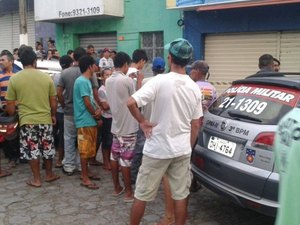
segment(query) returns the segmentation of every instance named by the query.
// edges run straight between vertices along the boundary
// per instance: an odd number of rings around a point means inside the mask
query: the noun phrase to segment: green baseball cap
[[[193,48],[191,44],[185,39],[182,38],[178,38],[166,45],[165,46],[164,48],[167,50],[174,56],[181,59],[188,59],[192,58]]]

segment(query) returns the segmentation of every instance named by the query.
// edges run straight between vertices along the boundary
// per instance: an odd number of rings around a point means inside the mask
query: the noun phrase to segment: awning
[[[233,2],[221,2],[209,4],[204,4],[197,7],[196,11],[206,11],[213,10],[228,9],[237,8],[254,7],[263,6],[274,5],[285,4],[296,3],[300,3],[300,0],[255,0],[243,1],[237,2],[239,1]]]

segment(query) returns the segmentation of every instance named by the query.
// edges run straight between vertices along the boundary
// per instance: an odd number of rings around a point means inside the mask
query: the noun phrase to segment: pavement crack
[[[16,200],[18,201],[14,201],[8,204],[7,207],[9,207],[14,204],[24,202],[24,200]]]

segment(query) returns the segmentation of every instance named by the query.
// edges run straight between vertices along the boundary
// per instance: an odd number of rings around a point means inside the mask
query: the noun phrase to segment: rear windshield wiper
[[[227,112],[229,116],[239,119],[245,119],[257,122],[262,123],[262,120],[258,119],[259,118],[252,117],[248,115],[240,114],[229,110],[228,112]]]

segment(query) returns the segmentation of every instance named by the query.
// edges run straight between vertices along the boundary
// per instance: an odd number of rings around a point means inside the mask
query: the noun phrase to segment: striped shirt
[[[7,91],[9,80],[14,73],[11,72],[9,73],[6,72],[5,74],[0,74],[0,93],[1,91],[0,99],[2,104],[3,105],[1,106],[6,105],[6,99],[5,99]]]

